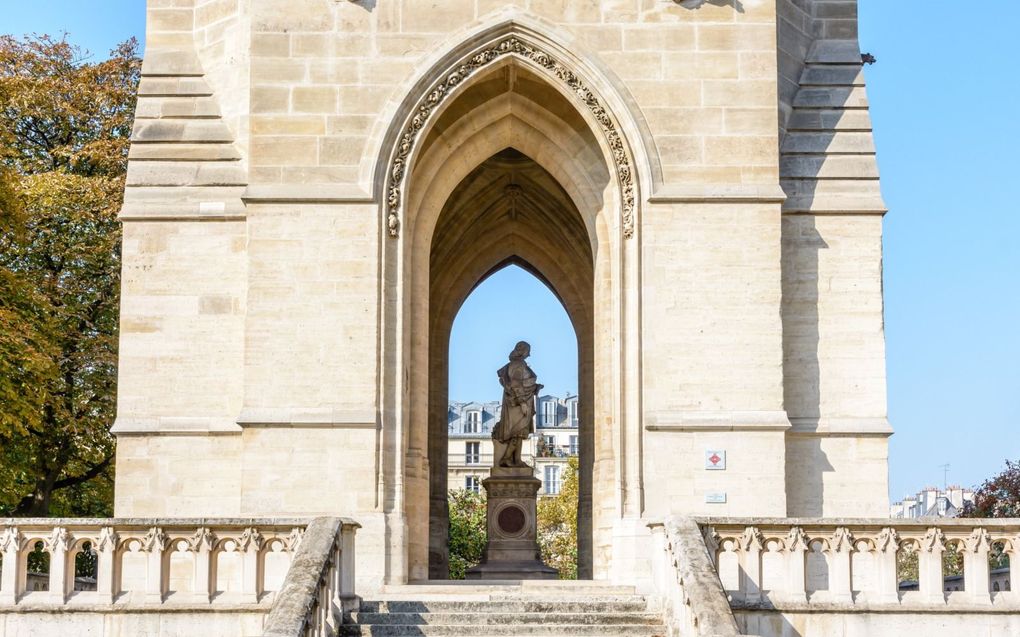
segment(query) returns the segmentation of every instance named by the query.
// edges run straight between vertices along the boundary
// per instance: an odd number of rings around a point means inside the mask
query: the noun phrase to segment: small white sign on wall
[[[724,492],[710,492],[705,494],[705,503],[718,504],[725,504],[727,500],[727,494]]]
[[[726,450],[706,450],[705,455],[705,470],[726,470]]]

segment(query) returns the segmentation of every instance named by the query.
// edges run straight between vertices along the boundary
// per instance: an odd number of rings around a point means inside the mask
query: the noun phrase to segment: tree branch
[[[92,479],[100,475],[109,465],[114,458],[114,454],[110,454],[102,461],[83,474],[76,476],[69,477],[56,481],[53,486],[53,491],[82,483]]]

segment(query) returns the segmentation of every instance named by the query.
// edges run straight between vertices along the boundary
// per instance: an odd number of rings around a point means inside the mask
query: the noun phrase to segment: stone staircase
[[[414,636],[469,637],[481,636],[664,637],[666,633],[662,615],[654,601],[636,593],[633,587],[611,585],[598,582],[514,581],[478,583],[446,582],[385,587],[377,596],[362,601],[358,611],[347,614],[340,634],[346,636],[404,637]]]

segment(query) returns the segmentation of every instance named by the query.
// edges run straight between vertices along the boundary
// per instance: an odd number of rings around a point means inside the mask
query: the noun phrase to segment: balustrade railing
[[[0,519],[0,606],[45,605],[105,605],[124,602],[151,605],[176,604],[267,604],[275,592],[280,590],[310,519]]]
[[[1020,606],[1020,592],[991,582],[989,556],[1002,556],[1001,562],[1008,562],[1009,580],[1014,588],[1020,581],[1020,520],[937,519],[904,520],[846,519],[773,519],[699,518],[698,522],[725,592],[735,608],[791,604],[881,605],[888,604]],[[946,592],[945,576],[954,574],[944,567],[948,553],[954,553],[954,571],[962,567],[963,590]],[[900,581],[916,579],[915,591],[901,591]]]
[[[354,537],[358,524],[350,520],[338,518],[318,518],[309,525],[293,564],[266,620],[262,637],[332,637],[338,634],[344,610],[352,610],[359,604],[354,593],[355,571]]]

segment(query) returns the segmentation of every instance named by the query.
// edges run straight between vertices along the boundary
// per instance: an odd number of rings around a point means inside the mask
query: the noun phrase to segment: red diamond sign
[[[705,470],[724,470],[726,467],[726,452],[723,450],[707,450],[705,453]]]

